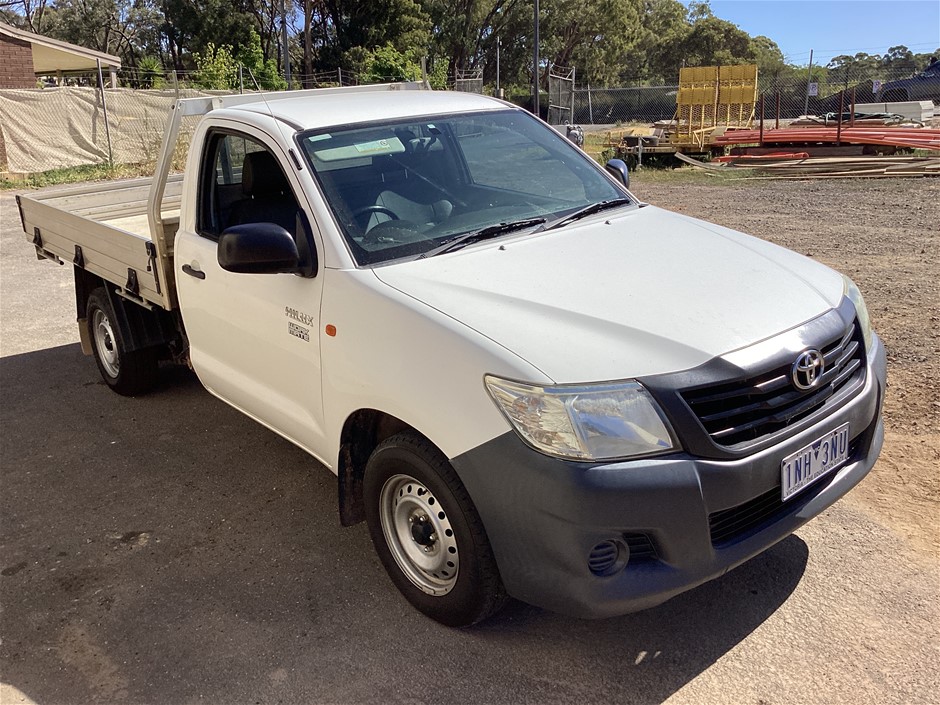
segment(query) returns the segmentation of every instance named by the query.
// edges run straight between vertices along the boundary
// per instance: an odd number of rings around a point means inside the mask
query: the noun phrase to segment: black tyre
[[[104,289],[99,287],[90,294],[87,304],[86,313],[88,329],[95,359],[101,376],[111,389],[122,395],[133,396],[145,393],[155,385],[158,377],[158,367],[157,352],[155,348],[127,351],[110,302]]]
[[[364,481],[364,495],[367,521],[374,546],[393,583],[415,608],[435,620],[451,627],[469,626],[492,616],[504,605],[507,599],[485,530],[469,496],[445,456],[425,438],[413,433],[400,433],[386,440],[375,449],[367,464]]]

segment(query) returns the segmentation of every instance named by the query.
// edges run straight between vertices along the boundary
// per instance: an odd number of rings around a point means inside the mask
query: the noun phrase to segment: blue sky
[[[753,36],[762,34],[776,41],[790,63],[804,65],[808,62],[810,49],[814,49],[814,64],[826,63],[835,55],[862,52],[882,55],[889,47],[903,44],[916,53],[930,52],[940,47],[940,0],[713,0],[709,3],[715,15],[732,22]]]

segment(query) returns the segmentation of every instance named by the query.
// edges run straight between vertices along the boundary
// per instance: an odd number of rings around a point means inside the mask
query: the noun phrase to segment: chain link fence
[[[96,76],[73,77],[67,80],[72,85],[22,90],[0,89],[0,172],[30,174],[54,169],[111,162],[118,164],[151,164],[158,155],[170,106],[176,98],[228,94],[193,88],[197,76],[183,73],[156,74],[123,69],[118,75],[118,85],[131,87],[99,89]],[[765,121],[787,123],[805,114],[819,116],[851,110],[853,95],[856,106],[887,100],[931,100],[940,105],[940,69],[932,78],[912,78],[908,71],[873,79],[849,72],[821,71],[810,81],[790,75],[764,73],[757,77]],[[551,92],[545,104],[571,106],[570,122],[583,125],[647,124],[673,119],[679,85],[633,85],[599,88],[575,84],[561,81],[556,95]],[[358,85],[383,80],[374,76],[364,77],[340,68],[333,72],[293,75],[292,86],[309,88]],[[492,86],[484,86],[481,74],[451,76],[447,88],[489,93]],[[177,164],[181,166],[195,119],[183,129]],[[239,91],[249,92],[256,85],[247,72],[239,77]],[[531,104],[531,97],[523,94],[507,96],[519,104]],[[560,122],[569,121],[568,109],[553,116]],[[760,119],[760,101],[754,117]]]
[[[910,71],[885,71],[878,80],[860,72],[830,70],[809,80],[805,77],[767,73],[758,75],[758,94],[764,97],[764,120],[792,121],[804,115],[823,116],[829,113],[850,112],[854,97],[855,106],[888,102],[931,101],[940,106],[940,67],[934,76],[912,76]],[[574,90],[574,121],[583,124],[649,124],[674,118],[678,85],[636,85],[599,88],[582,85]],[[754,118],[759,119],[759,101]]]
[[[608,88],[581,87],[574,90],[574,122],[584,124],[650,123],[672,119],[676,110],[676,97],[679,85],[662,85],[660,86],[639,86]]]
[[[177,98],[218,95],[223,93],[183,89],[178,90],[105,89],[77,86],[40,90],[0,89],[0,135],[7,166],[0,165],[0,170],[16,174],[28,174],[63,168],[102,163],[127,164],[153,164],[158,157],[170,108]],[[181,168],[190,137],[197,121],[191,118],[186,120],[181,130],[180,146],[174,160]]]

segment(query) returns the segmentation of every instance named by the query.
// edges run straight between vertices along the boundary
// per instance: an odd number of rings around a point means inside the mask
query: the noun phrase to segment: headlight
[[[527,443],[547,454],[578,460],[605,460],[663,453],[676,448],[671,432],[656,403],[645,389],[638,382],[623,382],[593,385],[542,387],[486,376],[485,381],[488,391],[513,427]]]
[[[866,350],[871,349],[872,335],[872,330],[869,316],[865,302],[860,291],[851,279],[843,275],[844,281],[844,296],[848,297],[854,304],[858,321],[861,327]]]

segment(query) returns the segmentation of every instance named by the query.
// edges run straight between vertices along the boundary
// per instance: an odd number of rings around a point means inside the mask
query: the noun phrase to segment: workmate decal
[[[309,343],[309,329],[303,327],[296,324],[292,322],[288,322],[288,329],[290,334],[303,340]]]
[[[304,325],[313,327],[315,321],[314,317],[290,307],[285,307],[285,315],[290,318]]]

